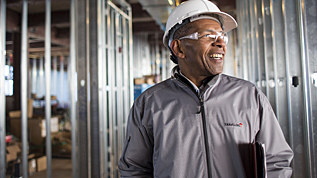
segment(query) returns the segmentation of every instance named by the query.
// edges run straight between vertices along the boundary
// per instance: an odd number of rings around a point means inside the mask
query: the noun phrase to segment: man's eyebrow
[[[207,30],[203,30],[200,32],[213,32],[220,33],[224,33],[224,31],[218,31],[210,29],[205,29]]]

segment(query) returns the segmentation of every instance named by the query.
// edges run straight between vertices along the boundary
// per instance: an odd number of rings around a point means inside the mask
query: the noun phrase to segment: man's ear
[[[172,51],[176,56],[180,58],[184,58],[185,56],[184,52],[183,51],[181,45],[180,47],[181,42],[178,40],[174,40],[172,41],[170,46]]]

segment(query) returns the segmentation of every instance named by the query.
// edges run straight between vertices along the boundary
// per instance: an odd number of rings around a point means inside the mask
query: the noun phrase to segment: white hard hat
[[[207,0],[189,0],[184,2],[178,6],[173,10],[168,18],[166,26],[166,29],[163,38],[163,44],[168,48],[170,44],[173,39],[172,38],[176,30],[187,23],[190,22],[200,19],[212,19],[218,21],[221,25],[225,33],[237,27],[238,25],[234,18],[230,15],[226,13],[220,11],[218,7],[213,3]],[[216,15],[220,16],[220,19],[214,18],[212,14],[216,14]],[[183,19],[184,20],[189,18],[193,18],[188,21],[184,23]],[[175,29],[172,29],[173,27],[179,25],[179,27]]]

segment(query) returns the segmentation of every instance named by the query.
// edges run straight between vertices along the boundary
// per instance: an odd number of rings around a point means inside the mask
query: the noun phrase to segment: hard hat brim
[[[238,25],[235,19],[230,15],[224,12],[214,12],[209,14],[216,14],[219,15],[222,19],[222,21],[223,31],[227,33],[228,32],[238,27]],[[163,43],[168,49],[168,40],[170,29],[166,29],[164,36]],[[209,13],[204,12],[201,14],[207,14]],[[205,18],[201,18],[199,19],[203,19]],[[198,13],[197,15],[199,15]]]
[[[236,20],[230,15],[224,12],[220,11],[220,9],[213,3],[207,0],[188,0],[177,6],[171,13],[168,18],[166,25],[166,29],[164,34],[163,41],[164,45],[167,47],[170,45],[168,44],[171,39],[170,35],[174,35],[175,29],[181,28],[180,27],[186,24],[183,23],[191,23],[185,20],[187,19],[204,14],[207,19],[208,14],[209,15],[217,15],[221,17],[220,21],[224,32],[228,32],[238,26]],[[203,18],[198,18],[201,19],[205,19]]]

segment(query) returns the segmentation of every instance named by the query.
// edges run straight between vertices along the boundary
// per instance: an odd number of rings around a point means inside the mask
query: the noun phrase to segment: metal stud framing
[[[312,0],[287,1],[283,0],[237,0],[238,34],[239,43],[236,48],[238,61],[242,62],[241,66],[254,66],[254,69],[248,71],[239,69],[238,71],[249,72],[241,76],[250,76],[248,79],[253,82],[266,93],[274,109],[285,136],[293,150],[295,155],[292,163],[293,171],[293,177],[316,177],[316,150],[317,138],[315,132],[317,126],[313,119],[317,117],[316,110],[316,71],[317,67],[316,58],[316,32],[315,28],[316,24],[316,2]],[[258,76],[255,80],[252,80],[252,75]],[[251,55],[244,52],[250,49]],[[247,22],[249,19],[251,23],[251,27]]]
[[[266,93],[266,77],[265,73],[264,54],[264,48],[263,25],[263,20],[261,8],[261,0],[256,0],[253,7],[255,12],[256,18],[254,24],[255,22],[255,28],[256,38],[255,42],[257,47],[257,55],[255,59],[257,60],[257,64],[258,76],[257,86],[265,93]]]
[[[87,13],[87,5],[85,0],[78,0],[76,6],[76,29],[77,29],[76,36],[76,57],[77,71],[81,71],[77,73],[77,87],[78,85],[77,91],[78,95],[77,106],[77,121],[76,119],[78,134],[77,133],[78,140],[77,144],[78,148],[78,176],[84,178],[88,177],[89,173],[88,166],[89,161],[88,157],[88,124],[90,118],[88,108],[89,108],[88,103],[88,89],[89,85],[88,76],[89,63],[88,60],[87,47],[88,43],[87,38],[87,29],[86,24],[89,20],[86,15]]]
[[[118,177],[119,175],[117,168],[118,162],[122,149],[125,136],[126,122],[133,100],[132,59],[132,13],[130,5],[124,1],[120,1],[121,9],[110,1],[99,0],[97,1],[81,0],[77,1],[70,1],[71,7],[70,15],[71,19],[70,71],[68,73],[70,76],[72,137],[72,155],[73,177]],[[27,0],[23,1],[21,36],[22,35],[21,65],[22,131],[22,143],[23,177],[28,177],[27,154],[27,120],[26,116],[27,82],[27,40]],[[50,0],[46,0],[45,57],[46,106],[50,105],[50,76],[51,72],[50,33],[51,23],[50,19],[51,7]],[[51,155],[50,122],[45,122],[47,130],[46,151],[48,155],[47,166],[48,164],[47,177],[51,178]],[[1,161],[0,174],[5,176],[5,167],[3,163],[5,154],[5,144],[1,138]],[[1,24],[5,23],[5,1],[1,0]],[[5,135],[5,116],[1,118],[1,129],[0,135],[3,139]],[[0,87],[0,102],[5,103],[3,91],[3,84]],[[1,40],[0,52],[4,55],[5,47],[5,40]],[[46,120],[49,121],[51,114],[50,107],[46,107]],[[0,67],[4,66],[4,60],[2,55],[1,56]],[[5,115],[5,107],[1,107],[0,114]],[[1,25],[0,30],[5,34],[5,25]],[[78,113],[76,113],[76,94],[78,91],[77,109]],[[76,74],[75,65],[80,72]],[[78,81],[77,85],[71,81]],[[43,67],[43,59],[41,63]],[[5,75],[0,73],[1,76]]]
[[[264,49],[264,62],[265,66],[266,84],[266,94],[273,108],[274,111],[275,109],[275,92],[274,88],[275,86],[274,73],[273,58],[272,37],[272,26],[271,13],[270,2],[266,0],[262,0],[262,8],[263,28]]]
[[[108,106],[107,83],[107,77],[108,79],[107,72],[107,62],[105,61],[106,57],[108,54],[108,50],[106,50],[106,46],[107,30],[104,25],[99,25],[98,28],[98,34],[99,32],[100,36],[98,39],[98,59],[99,66],[98,70],[99,70],[101,75],[99,77],[99,94],[101,99],[99,100],[99,104],[100,110],[99,108],[100,122],[100,154],[101,158],[100,163],[101,161],[100,172],[100,177],[104,177],[108,178],[109,176],[108,167],[109,169],[109,164],[108,143],[109,139],[108,134],[109,136],[108,127],[108,119],[104,119],[104,118],[108,118],[108,109],[107,111]],[[99,2],[98,9],[98,19],[102,22],[106,23],[107,18],[105,18],[104,9],[106,5],[105,1],[98,0],[98,4]]]
[[[134,78],[138,78],[142,77],[146,75],[157,75],[161,77],[161,80],[164,80],[170,77],[170,73],[172,69],[175,65],[169,58],[170,57],[170,53],[167,48],[161,45],[158,36],[158,34],[154,34],[156,39],[154,43],[150,44],[147,40],[148,34],[136,34],[138,35],[134,35],[134,40],[133,44],[134,48]]]
[[[28,170],[27,149],[27,123],[28,125],[27,118],[27,67],[27,56],[28,58],[27,49],[28,46],[27,41],[27,27],[28,7],[27,0],[23,0],[22,13],[22,27],[21,40],[22,38],[21,47],[21,117],[22,125],[21,123],[22,151],[22,161],[23,173],[23,177],[27,178],[28,176]]]
[[[45,97],[46,105],[45,109],[46,129],[46,146],[47,166],[47,178],[51,178],[52,174],[52,168],[51,164],[52,158],[51,134],[51,107],[47,107],[52,105],[51,104],[51,2],[50,0],[46,0],[46,9],[45,14],[46,12],[45,25],[45,90],[46,88]]]
[[[90,94],[90,102],[89,100],[90,105],[89,110],[90,108],[90,130],[89,128],[90,136],[89,138],[90,142],[90,164],[89,164],[91,171],[91,177],[99,177],[100,175],[100,129],[95,129],[100,127],[99,103],[99,83],[98,83],[100,75],[98,71],[99,60],[98,59],[98,40],[99,36],[98,31],[98,11],[99,7],[97,1],[89,1],[89,16],[89,41],[88,39],[89,47],[89,62],[90,70],[89,68],[90,86],[89,90]]]
[[[100,84],[99,89],[102,100],[99,107],[101,108],[99,113],[100,117],[100,142],[101,140],[100,148],[102,157],[101,162],[101,177],[120,177],[117,169],[119,157],[121,156],[121,153],[125,136],[126,122],[133,99],[133,84],[132,75],[133,71],[132,60],[133,53],[132,52],[132,13],[130,5],[124,1],[120,1],[121,8],[118,8],[115,4],[110,1],[105,1],[100,3],[100,18],[101,22],[99,28],[98,26],[100,36],[99,41],[99,61],[100,71],[99,78]]]
[[[133,52],[134,58],[133,56],[134,69],[133,67],[134,73],[134,78],[141,78],[145,75],[150,75],[151,73],[151,61],[149,60],[150,58],[150,46],[148,43],[148,34],[146,33],[140,33],[142,34],[137,34],[133,35]]]
[[[75,39],[76,35],[75,26],[76,21],[75,16],[76,12],[75,6],[76,8],[75,0],[71,0],[70,3],[70,24],[71,22],[70,31],[70,55],[69,72],[70,78],[69,82],[70,90],[70,103],[71,119],[70,117],[71,123],[71,129],[72,151],[72,156],[71,154],[72,162],[72,176],[73,178],[77,178],[78,177],[77,150],[77,143],[78,143],[77,139],[78,129],[77,131],[76,113],[76,96],[77,90],[76,65],[76,50]]]
[[[284,18],[285,45],[286,65],[286,71],[288,99],[288,106],[290,131],[289,140],[290,140],[290,144],[294,151],[294,155],[293,166],[294,171],[293,173],[294,177],[306,177],[306,167],[307,163],[305,160],[305,154],[304,133],[306,129],[304,128],[303,123],[304,112],[303,111],[303,99],[302,94],[303,92],[302,85],[296,86],[296,79],[302,79],[301,72],[301,64],[300,47],[298,23],[299,19],[297,12],[296,5],[296,1],[290,2],[283,1],[282,6],[284,10],[283,18]]]
[[[317,48],[316,42],[312,40],[311,36],[316,39],[316,29],[312,24],[317,24],[316,16],[317,6],[316,1],[308,0],[301,0],[297,2],[299,18],[300,40],[301,58],[303,82],[303,94],[305,110],[304,127],[306,128],[304,133],[305,137],[305,156],[307,165],[306,172],[308,177],[317,177],[317,165],[316,161],[317,147],[316,149],[317,141],[316,130],[312,129],[315,127],[316,129],[316,122],[314,122],[315,118],[317,114],[316,104],[317,98],[312,96],[316,96],[316,89],[312,81],[312,75],[316,72],[317,66],[316,59],[316,55],[315,55]]]
[[[283,17],[282,8],[282,1],[278,0],[271,3],[272,19],[273,47],[274,69],[275,91],[276,96],[275,100],[276,106],[276,114],[279,119],[279,123],[281,124],[282,130],[288,142],[289,140],[289,134],[288,119],[289,113],[287,112],[288,108],[284,102],[287,101],[287,92],[286,77],[285,79],[286,73],[286,69],[285,46],[285,39],[284,35],[278,35],[284,33]]]

